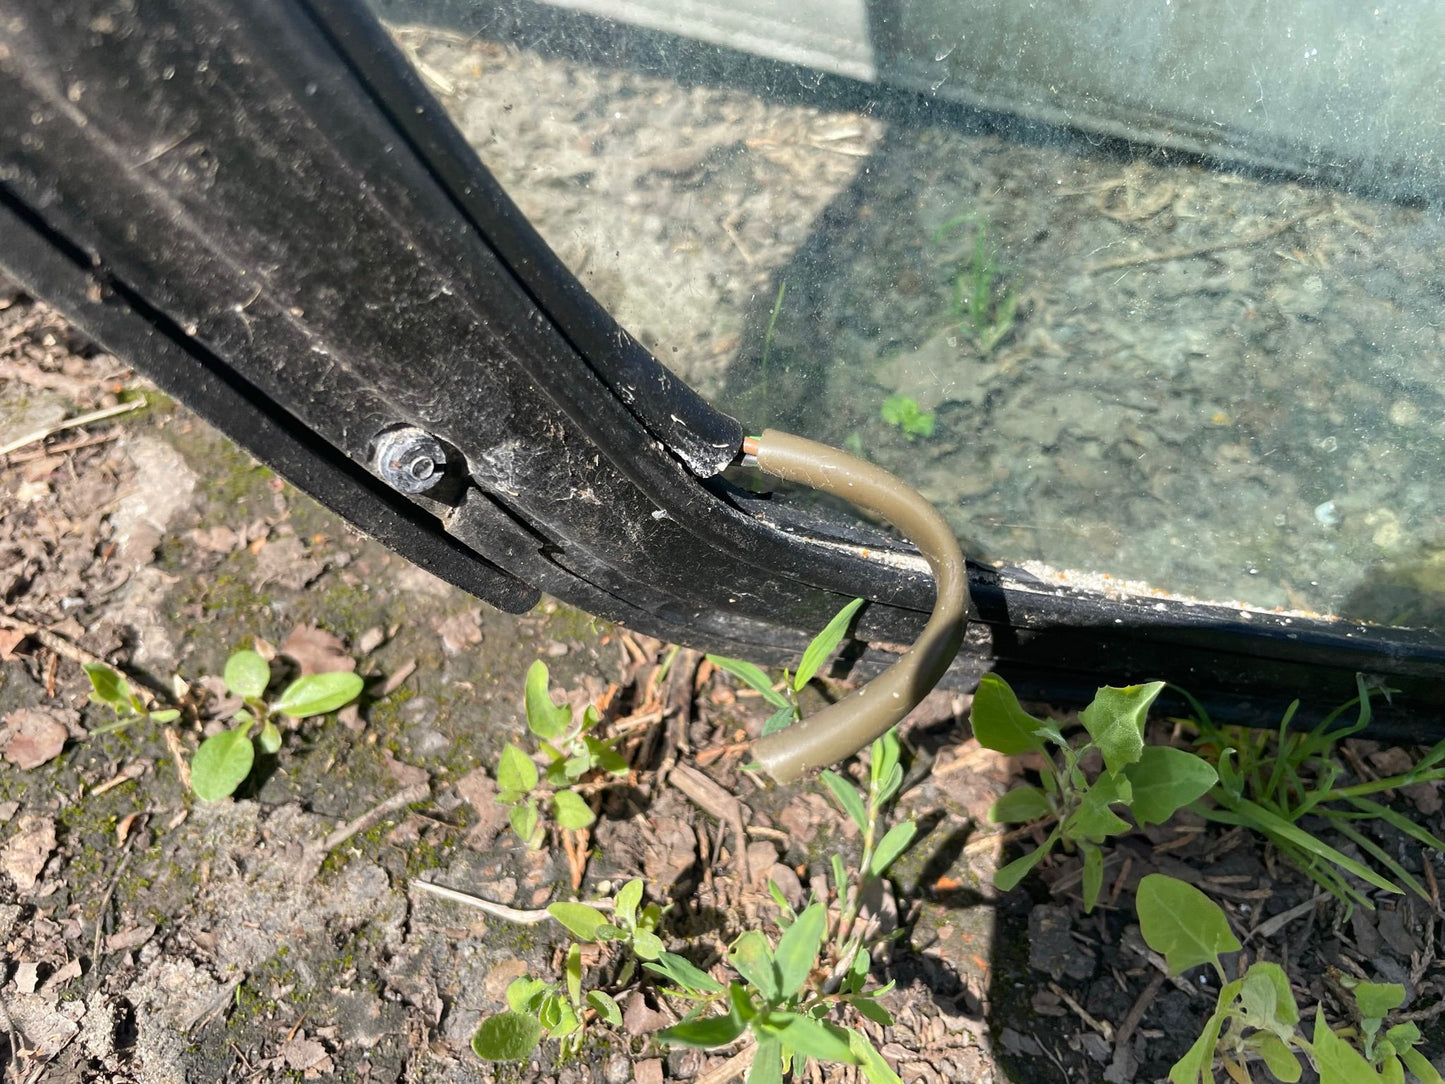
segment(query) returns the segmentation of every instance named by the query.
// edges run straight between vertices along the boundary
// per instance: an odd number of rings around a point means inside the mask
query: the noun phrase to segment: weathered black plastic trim
[[[856,669],[876,672],[920,629],[932,600],[931,578],[918,555],[863,525],[801,508],[784,493],[760,500],[715,476],[737,424],[680,387],[607,318],[534,234],[364,11],[337,0],[150,0],[125,11],[96,0],[0,0],[0,32],[31,36],[0,56],[0,176],[7,213],[0,215],[0,263],[292,480],[408,557],[505,608],[523,607],[538,588],[657,636],[768,661],[786,661],[847,597],[865,596]],[[1376,716],[1397,735],[1439,733],[1445,701],[1445,649],[1437,635],[1146,598],[1108,597],[1041,581],[1019,570],[972,565],[969,574],[976,612],[952,679],[961,686],[996,668],[1025,692],[1063,702],[1085,699],[1096,684],[1168,676],[1200,696],[1224,720],[1270,724],[1293,695],[1307,696],[1303,719],[1351,697],[1359,670],[1401,690]],[[407,501],[380,485],[367,464],[374,433],[395,424],[417,424],[460,451],[470,474],[444,501]],[[125,32],[94,41],[101,19]]]

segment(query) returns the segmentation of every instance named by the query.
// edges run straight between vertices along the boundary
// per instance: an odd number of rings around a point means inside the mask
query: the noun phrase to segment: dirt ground
[[[649,1038],[675,1011],[652,990],[625,1001],[622,1027],[596,1026],[581,1057],[559,1066],[547,1044],[530,1064],[496,1068],[470,1054],[469,1037],[519,974],[558,977],[560,929],[514,923],[418,889],[419,879],[528,912],[575,894],[594,899],[636,875],[652,899],[672,902],[667,941],[705,964],[744,928],[774,930],[769,877],[797,902],[810,887],[826,893],[827,855],[857,850],[857,833],[814,783],[776,789],[737,769],[768,711],[701,660],[547,601],[525,617],[499,615],[360,538],[22,293],[0,289],[0,447],[24,440],[0,461],[0,945],[0,1063],[8,1079],[34,1082],[395,1081],[725,1081],[731,1052],[661,1051]],[[919,840],[896,868],[890,913],[905,933],[874,965],[896,1024],[865,1027],[906,1082],[1160,1081],[1197,1031],[1214,996],[1196,983],[1166,979],[1141,945],[1131,898],[1141,876],[1158,870],[1192,881],[1226,904],[1251,956],[1283,963],[1302,1002],[1346,1019],[1336,974],[1403,982],[1432,1057],[1443,1052],[1440,902],[1382,896],[1378,910],[1346,912],[1246,834],[1184,819],[1122,837],[1108,853],[1104,903],[1083,915],[1077,859],[1059,855],[1011,894],[992,889],[992,870],[1023,841],[985,823],[985,810],[1028,765],[983,751],[968,734],[968,697],[935,693],[905,728],[910,766],[899,812],[920,821]],[[573,704],[598,703],[633,770],[599,795],[600,822],[568,846],[528,852],[506,828],[492,775],[502,743],[519,731],[522,676],[541,657]],[[356,667],[368,685],[360,708],[300,725],[234,800],[205,805],[187,794],[181,767],[224,704],[216,678],[230,650],[252,643],[276,649],[278,668]],[[80,662],[100,658],[168,696],[177,673],[192,689],[182,720],[97,734],[110,712],[89,703]],[[1434,889],[1440,856],[1377,824],[1377,839]],[[1438,833],[1445,829],[1437,784],[1396,795],[1395,806]],[[1403,752],[1355,741],[1346,758],[1360,779],[1397,770]],[[144,401],[137,409],[75,428],[60,425],[83,412]],[[809,1079],[854,1080],[841,1068]]]

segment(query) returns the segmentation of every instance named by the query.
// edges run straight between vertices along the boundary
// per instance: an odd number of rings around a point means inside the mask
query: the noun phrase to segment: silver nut
[[[442,445],[431,435],[414,426],[404,426],[383,432],[376,440],[374,459],[376,469],[386,483],[398,491],[413,495],[425,493],[435,487],[443,478],[446,467],[446,452]]]

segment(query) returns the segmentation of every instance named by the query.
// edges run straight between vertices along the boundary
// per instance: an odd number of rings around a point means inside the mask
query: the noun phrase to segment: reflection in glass
[[[973,555],[1143,583],[1173,594],[1419,625],[1445,622],[1445,326],[1442,322],[1444,221],[1434,205],[1379,195],[1380,162],[1355,190],[1251,169],[1264,155],[1241,137],[1228,168],[1170,148],[1171,132],[1133,145],[946,102],[952,86],[888,89],[532,5],[503,5],[433,17],[382,9],[397,40],[480,155],[580,279],[659,358],[752,428],[773,424],[857,450],[910,479],[946,513]],[[1352,121],[1342,155],[1390,138]],[[959,86],[969,77],[941,39],[934,62]]]

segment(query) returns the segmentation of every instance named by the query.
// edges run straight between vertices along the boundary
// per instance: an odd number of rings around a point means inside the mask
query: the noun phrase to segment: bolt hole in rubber
[[[791,782],[810,770],[831,765],[861,750],[905,717],[939,681],[962,645],[969,599],[964,558],[953,532],[932,505],[916,491],[887,471],[835,448],[775,430],[765,430],[761,436],[744,441],[743,452],[756,458],[758,468],[767,475],[829,493],[859,508],[884,517],[917,546],[929,564],[937,584],[934,610],[915,644],[886,671],[839,702],[786,729],[760,739],[752,748],[756,760],[779,783]]]

